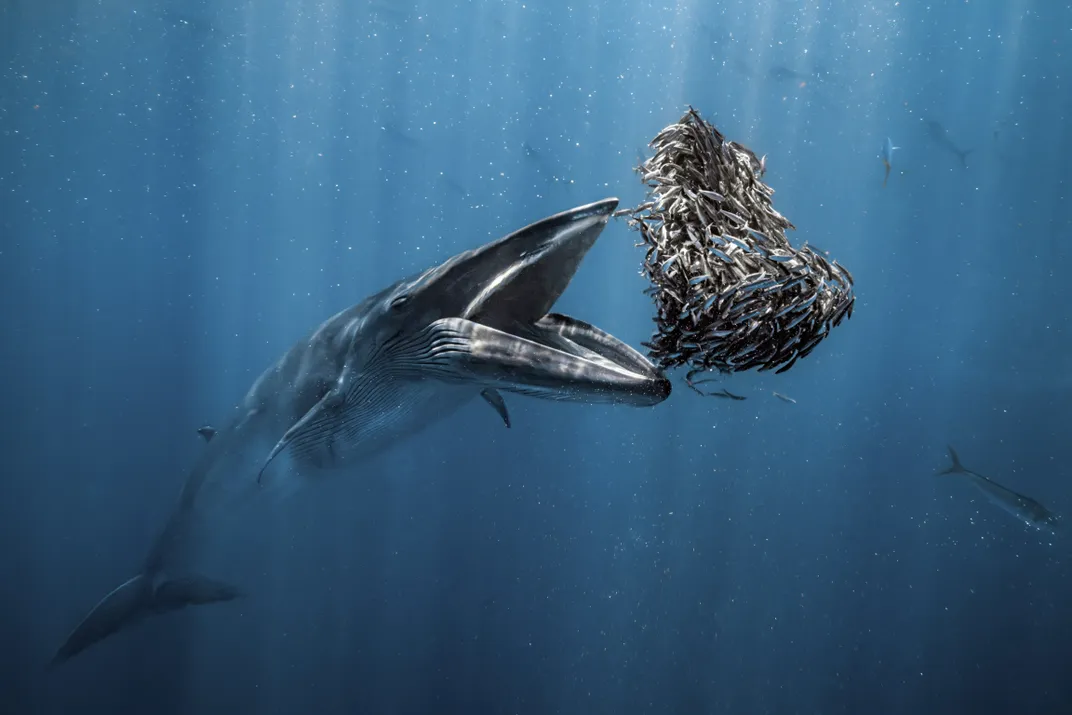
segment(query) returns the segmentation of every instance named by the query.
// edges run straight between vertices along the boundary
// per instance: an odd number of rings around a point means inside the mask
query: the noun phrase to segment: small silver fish
[[[787,330],[791,329],[795,327],[806,318],[810,315],[806,312],[802,312],[793,319],[785,328]]]
[[[851,273],[843,266],[841,266],[836,260],[832,262],[834,266],[847,277],[850,283],[855,283],[854,279]]]
[[[732,264],[734,261],[728,254],[717,248],[713,247],[709,248],[709,251],[714,254],[724,262]]]
[[[720,213],[727,218],[733,221],[739,225],[743,226],[747,225],[747,221],[739,215],[735,213],[728,211],[724,209],[720,209]]]
[[[731,399],[737,401],[748,399],[744,396],[738,395],[730,392],[724,388],[716,392],[706,393],[706,396],[725,398]]]
[[[789,362],[781,367],[775,371],[775,374],[779,374],[788,371],[795,363],[799,357],[799,353],[795,353]]]
[[[751,253],[752,249],[743,241],[735,237],[730,237],[730,240],[746,253]]]
[[[760,317],[769,310],[765,307],[750,312],[745,314],[738,318],[736,322],[741,323],[755,319]]]
[[[724,246],[728,243],[722,235],[712,233],[709,237],[712,242],[717,246]]]

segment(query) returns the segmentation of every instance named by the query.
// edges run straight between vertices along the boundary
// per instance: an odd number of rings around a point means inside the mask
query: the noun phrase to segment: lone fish
[[[951,464],[947,469],[937,472],[937,475],[964,475],[993,503],[1015,517],[1027,526],[1053,533],[1059,517],[1036,500],[1008,489],[989,478],[964,467],[953,447],[948,445],[948,450]]]
[[[885,174],[883,183],[883,187],[885,187],[892,167],[892,153],[896,150],[901,148],[893,145],[891,139],[887,137],[881,151],[881,157],[885,170]]]

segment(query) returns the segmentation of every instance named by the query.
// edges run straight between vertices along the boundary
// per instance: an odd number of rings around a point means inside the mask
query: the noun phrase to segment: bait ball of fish
[[[766,163],[745,146],[728,140],[692,108],[676,123],[664,128],[650,144],[655,154],[636,169],[649,189],[646,203],[617,213],[629,216],[629,225],[640,233],[646,250],[643,272],[652,285],[647,292],[654,297],[656,330],[646,346],[650,358],[663,369],[689,366],[689,377],[709,369],[727,373],[751,369],[785,371],[811,352],[842,320],[851,317],[854,304],[853,279],[848,270],[809,247],[793,249],[784,232],[794,226],[772,207],[773,190],[761,181]]]

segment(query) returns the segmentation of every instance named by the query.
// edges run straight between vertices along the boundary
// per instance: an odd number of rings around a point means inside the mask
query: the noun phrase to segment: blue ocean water
[[[967,466],[1062,513],[1072,513],[1070,321],[1068,181],[1072,8],[1061,2],[592,2],[335,1],[171,2],[5,0],[0,6],[0,299],[4,305],[0,506],[0,713],[725,713],[729,714],[1072,713],[1070,534],[1032,531],[984,499],[962,475],[937,477],[952,443]],[[636,206],[645,190],[633,170],[649,140],[691,104],[730,137],[765,155],[776,207],[798,227],[789,238],[824,248],[856,276],[856,313],[787,374],[736,374],[723,384],[746,401],[704,399],[676,380],[672,397],[652,409],[565,404],[509,396],[510,429],[481,401],[353,472],[315,479],[270,509],[236,513],[208,571],[242,584],[243,598],[146,620],[49,671],[47,664],[66,635],[103,595],[136,572],[204,444],[196,427],[221,423],[260,372],[320,321],[396,280],[545,216],[612,195]],[[640,347],[653,326],[634,232],[613,220],[557,307]],[[887,184],[880,155],[887,137],[896,147]]]

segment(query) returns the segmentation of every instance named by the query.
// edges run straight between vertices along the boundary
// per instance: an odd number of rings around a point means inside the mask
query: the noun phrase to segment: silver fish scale
[[[687,364],[691,375],[707,369],[726,373],[752,369],[785,371],[810,352],[839,324],[852,315],[854,304],[853,278],[847,270],[810,246],[795,250],[784,233],[795,226],[772,207],[773,189],[760,180],[765,166],[746,146],[728,140],[692,108],[676,123],[662,129],[650,144],[655,154],[635,169],[649,189],[645,203],[626,212],[629,226],[640,232],[646,252],[643,269],[656,307],[655,332],[646,344],[650,358],[664,370]]]

